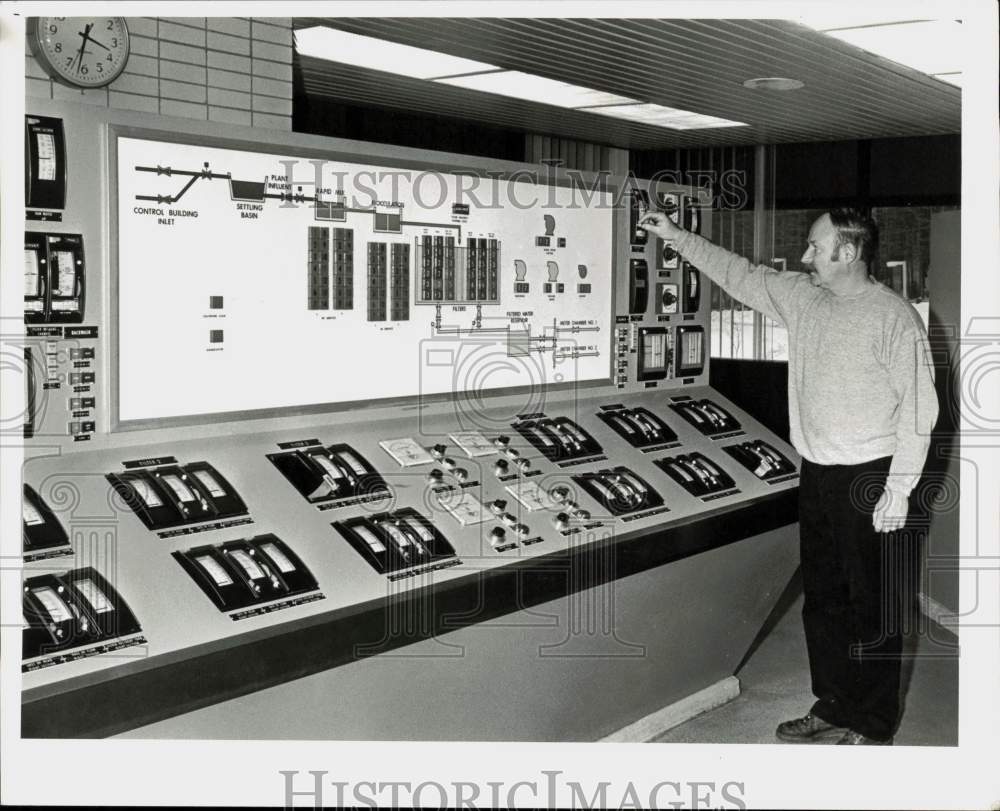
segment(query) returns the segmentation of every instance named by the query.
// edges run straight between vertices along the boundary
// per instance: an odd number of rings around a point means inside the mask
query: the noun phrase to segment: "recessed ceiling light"
[[[598,105],[637,103],[637,100],[602,91],[592,89],[519,71],[498,71],[462,76],[440,78],[439,82],[482,92],[488,92],[529,101],[538,102],[568,108],[590,107]]]
[[[757,89],[779,91],[787,91],[799,89],[804,87],[804,82],[796,79],[779,77],[766,77],[749,79],[743,82],[743,86],[752,89]]]
[[[420,79],[427,79],[486,71],[501,70],[496,66],[443,53],[347,32],[325,26],[316,26],[295,31],[295,48],[301,54],[318,58]]]

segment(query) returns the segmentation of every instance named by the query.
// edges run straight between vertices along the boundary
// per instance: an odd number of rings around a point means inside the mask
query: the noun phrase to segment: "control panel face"
[[[304,447],[267,455],[271,461],[308,502],[315,504],[325,503],[329,506],[355,503],[380,497],[389,491],[385,482],[368,461],[350,446],[342,443],[324,447],[315,442]]]
[[[604,406],[597,416],[630,444],[634,447],[644,449],[664,449],[678,446],[677,435],[660,417],[645,407],[628,408],[620,406]]]
[[[148,529],[156,531],[245,515],[248,511],[244,501],[224,476],[209,463],[203,461],[186,464],[160,464],[154,467],[141,467],[107,475],[107,479],[116,492]]]
[[[25,206],[29,219],[54,219],[58,216],[51,212],[44,212],[37,209],[48,209],[61,210],[65,207],[67,170],[65,136],[62,118],[27,115],[25,121]]]
[[[660,211],[694,233],[707,233],[712,219],[706,195],[692,189],[663,183],[638,181],[629,193],[629,243],[623,248],[617,292],[620,304],[616,307],[615,366],[614,382],[619,390],[632,391],[654,388],[680,388],[687,385],[704,384],[707,371],[709,311],[708,296],[704,295],[701,273],[660,238],[650,239],[648,233],[637,225],[641,216],[651,210]]]
[[[626,466],[617,466],[610,469],[603,469],[574,476],[573,480],[593,497],[608,511],[615,516],[622,516],[639,513],[662,507],[664,499],[646,480]]]
[[[188,425],[242,420],[247,415],[283,418],[295,410],[432,401],[470,393],[487,397],[573,385],[629,392],[706,384],[709,304],[700,273],[637,226],[643,212],[663,209],[694,231],[709,232],[712,216],[706,192],[684,186],[611,178],[605,190],[594,192],[591,182],[537,168],[503,179],[489,168],[412,170],[392,148],[373,146],[363,155],[332,151],[337,160],[315,159],[315,150],[297,150],[293,134],[264,147],[175,132],[117,126],[115,111],[78,111],[37,101],[26,136],[45,184],[66,177],[62,194],[36,199],[60,207],[27,226],[25,241],[25,435],[76,452],[92,439],[129,444],[121,429],[161,432]],[[111,149],[111,217],[90,207],[77,191],[100,184],[99,132],[106,132]]]
[[[496,392],[526,385],[609,381],[612,312],[614,204],[611,192],[582,193],[579,188],[547,182],[541,171],[533,181],[413,170],[400,167],[121,137],[116,139],[117,171],[118,419],[122,422],[447,394],[469,390]],[[497,362],[486,377],[463,372],[486,352]],[[306,347],[323,347],[310,373],[298,361]],[[284,358],[268,367],[268,385],[260,386],[259,371],[263,358]],[[171,279],[155,289],[156,307],[150,307],[150,278]]]
[[[338,522],[333,525],[355,550],[379,573],[392,575],[415,566],[423,567],[434,564],[434,568],[442,568],[441,563],[446,560],[448,566],[462,563],[456,557],[455,550],[440,531],[425,517],[412,508],[388,513],[361,516]]]
[[[83,237],[78,234],[65,234],[28,231],[25,235],[24,260],[24,315],[26,323],[78,323],[83,321],[86,283]]]
[[[25,395],[24,436],[42,445],[69,443],[69,447],[82,447],[75,444],[90,440],[98,430],[98,419],[102,410],[101,369],[103,365],[99,328],[95,326],[30,323],[25,325],[23,379]]]
[[[275,535],[267,534],[248,539],[199,546],[173,553],[174,557],[221,612],[231,611],[316,591],[318,587],[315,577],[291,548]]]
[[[706,500],[739,492],[732,477],[717,464],[701,453],[697,453],[681,454],[656,460],[655,464],[691,494]]]
[[[48,505],[30,485],[24,483],[22,506],[22,549],[26,560],[33,560],[56,555],[61,553],[66,554],[71,553],[70,540],[64,527]]]
[[[741,426],[739,420],[722,406],[709,399],[703,399],[699,400],[684,396],[676,396],[671,398],[670,408],[704,435],[715,438],[726,436],[736,436],[742,433]]]
[[[26,626],[22,633],[22,658],[26,660],[81,648],[137,633],[142,629],[126,602],[95,568],[86,567],[55,574],[51,573],[35,575],[26,579],[23,586],[23,613]]]
[[[758,439],[732,445],[724,446],[722,449],[761,480],[772,482],[782,481],[797,475],[797,467],[788,457],[772,445],[762,439]]]
[[[547,459],[558,463],[562,466],[567,463],[576,463],[602,454],[602,448],[593,437],[572,420],[564,417],[552,419],[543,417],[538,419],[527,419],[518,421],[512,427]]]
[[[327,421],[308,428],[135,447],[129,460],[112,447],[59,459],[37,459],[27,465],[24,509],[26,612],[30,628],[23,666],[31,687],[116,668],[122,647],[143,645],[147,656],[194,651],[250,629],[295,624],[329,612],[384,600],[389,595],[446,583],[537,556],[563,555],[579,547],[688,523],[707,510],[737,509],[744,501],[797,485],[795,453],[709,388],[691,388],[689,394],[647,393],[555,401],[512,422],[503,409],[476,414],[482,427],[458,429],[451,415],[427,416],[420,425],[394,420],[339,424]],[[73,553],[78,568],[89,567],[107,580],[77,585],[78,577],[52,573],[53,561],[29,555]],[[117,511],[108,523],[115,536],[105,546],[67,541],[94,530],[94,517],[110,507]],[[127,599],[112,634],[97,622],[102,593],[113,607],[116,593]],[[73,504],[51,497],[52,473],[80,492]],[[142,620],[142,630],[130,633],[129,615]]]
[[[700,273],[637,226],[643,212],[658,208],[707,233],[711,215],[703,195],[688,187],[588,194],[566,185],[480,177],[476,200],[500,199],[500,206],[477,205],[459,170],[400,174],[406,155],[373,144],[364,155],[340,141],[316,174],[317,139],[287,133],[260,147],[220,135],[201,144],[193,126],[171,133],[141,127],[142,117],[89,108],[66,114],[67,195],[61,221],[35,222],[25,240],[27,446],[75,453],[32,454],[24,469],[25,691],[118,676],[126,645],[156,664],[260,639],[429,590],[511,565],[662,531],[795,486],[797,458],[791,449],[707,386],[709,303]],[[102,187],[100,144],[111,150],[111,212],[83,210],[76,189]],[[60,496],[55,481],[66,481],[75,497]]]

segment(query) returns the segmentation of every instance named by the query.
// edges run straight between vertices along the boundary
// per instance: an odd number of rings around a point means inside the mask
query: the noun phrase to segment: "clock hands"
[[[82,61],[85,50],[86,43],[89,38],[89,33],[92,27],[92,24],[86,24],[84,32],[78,32],[82,38],[81,45],[74,60],[80,62],[77,66],[77,72],[79,73],[82,67]]]
[[[107,46],[92,38],[88,38],[90,42],[102,48],[107,51],[111,51],[111,49],[107,47]]]
[[[79,64],[77,67],[78,74],[82,68],[82,62],[83,54],[86,53],[85,48],[88,41],[110,52],[111,49],[98,41],[90,37],[90,32],[93,27],[93,24],[86,24],[84,32],[78,32],[82,39],[82,43],[78,52]]]

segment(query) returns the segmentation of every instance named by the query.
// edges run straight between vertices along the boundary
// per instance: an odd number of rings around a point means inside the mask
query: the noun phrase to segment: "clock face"
[[[46,69],[56,78],[78,87],[100,87],[113,81],[123,71],[129,55],[129,35],[124,19],[119,17],[40,17],[35,20],[34,43],[36,56]]]

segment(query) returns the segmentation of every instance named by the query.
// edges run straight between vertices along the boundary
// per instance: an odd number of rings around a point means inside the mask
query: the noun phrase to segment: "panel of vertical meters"
[[[353,252],[354,242],[352,229],[344,228],[333,228],[333,310],[353,310],[353,289],[354,285]]]
[[[307,270],[307,305],[309,310],[331,310],[331,288],[333,293],[332,310],[353,310],[353,230],[344,228],[333,228],[331,241],[331,229],[323,226],[316,226],[308,228]],[[332,288],[331,283],[331,259],[332,263]]]
[[[308,310],[323,310],[329,308],[329,297],[330,289],[329,276],[330,240],[329,229],[325,227],[309,227],[308,232],[308,246],[307,257],[308,273],[307,282]]]
[[[416,304],[499,304],[499,278],[500,244],[498,239],[469,237],[465,246],[456,245],[455,237],[424,235],[416,240],[416,266],[419,270],[420,280]]]
[[[402,321],[409,320],[409,287],[410,273],[409,269],[410,255],[410,245],[403,243],[393,243],[391,247],[391,303],[390,316],[392,321]]]
[[[382,242],[368,242],[368,321],[386,321],[387,268],[387,244]]]

